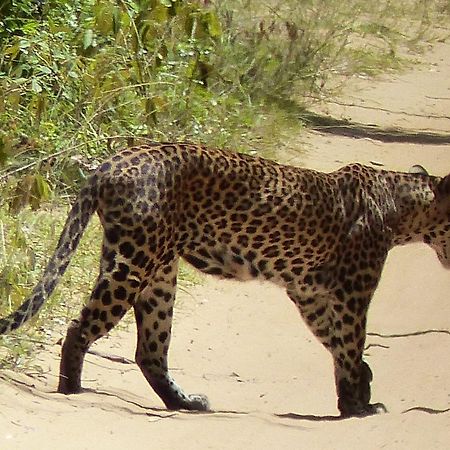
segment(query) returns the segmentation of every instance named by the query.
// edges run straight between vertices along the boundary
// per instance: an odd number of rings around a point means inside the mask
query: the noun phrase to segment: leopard
[[[332,356],[338,408],[341,417],[364,416],[387,411],[383,403],[370,403],[373,374],[364,357],[368,308],[379,281],[389,250],[395,246],[421,241],[434,249],[443,267],[450,269],[450,174],[443,177],[428,175],[421,166],[414,166],[412,173],[391,171],[354,162],[329,173],[278,163],[261,157],[189,143],[155,143],[127,147],[107,159],[91,172],[73,203],[55,249],[40,279],[28,297],[18,309],[0,320],[0,334],[10,333],[37,314],[63,275],[91,217],[97,212],[103,231],[99,272],[90,297],[77,318],[70,322],[61,352],[58,392],[64,394],[82,393],[81,380],[84,358],[92,343],[112,330],[126,312],[133,308],[137,331],[136,362],[148,382],[168,410],[210,411],[209,399],[203,394],[188,394],[176,383],[169,370],[168,358],[180,258],[202,272],[225,279],[269,281],[281,287],[297,308],[306,325]]]

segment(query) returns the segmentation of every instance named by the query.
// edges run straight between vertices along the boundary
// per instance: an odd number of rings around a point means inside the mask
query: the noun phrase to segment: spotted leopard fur
[[[109,332],[132,306],[138,329],[136,360],[146,379],[169,409],[208,410],[208,401],[203,395],[186,395],[168,372],[168,354],[179,257],[184,259],[203,272],[225,278],[269,280],[283,287],[313,333],[333,356],[339,410],[343,416],[371,414],[383,408],[381,404],[369,404],[372,372],[362,358],[365,340],[367,311],[390,247],[420,240],[434,248],[442,264],[450,268],[450,175],[442,178],[416,173],[410,174],[379,170],[357,164],[349,165],[329,174],[279,164],[266,160],[190,144],[153,144],[124,150],[100,165],[81,191],[70,212],[55,251],[41,279],[29,297],[19,309],[0,321],[0,335],[16,329],[38,312],[64,273],[90,217],[97,211],[104,229],[104,235],[99,275],[89,302],[69,327],[62,351],[58,392],[66,394],[80,392],[83,357],[93,341]]]

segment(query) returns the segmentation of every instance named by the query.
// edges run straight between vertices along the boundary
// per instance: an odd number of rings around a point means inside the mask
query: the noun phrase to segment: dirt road
[[[190,392],[202,392],[209,396],[214,412],[205,414],[166,411],[135,366],[88,355],[84,375],[84,384],[91,392],[67,397],[56,393],[60,346],[56,345],[40,353],[40,361],[46,372],[38,377],[12,375],[17,381],[11,384],[0,380],[0,449],[130,449],[141,448],[164,449],[357,449],[441,449],[448,448],[450,429],[450,305],[449,301],[450,275],[440,265],[432,251],[423,245],[411,245],[391,252],[369,314],[366,358],[374,372],[372,400],[384,402],[389,410],[388,414],[360,419],[338,420],[331,358],[309,332],[282,290],[267,284],[206,281],[204,285],[180,293],[171,352],[171,365],[178,382]],[[424,59],[424,64],[405,74],[377,82],[362,80],[351,86],[340,102],[358,106],[328,105],[331,112],[360,122],[450,133],[450,44],[438,44]],[[406,170],[413,164],[422,164],[435,174],[444,175],[450,171],[450,145],[395,144],[312,133],[302,141],[286,136],[285,162],[328,171],[350,161],[381,164],[388,169]],[[135,341],[134,328],[126,332],[116,331],[95,345],[95,349],[133,359]]]

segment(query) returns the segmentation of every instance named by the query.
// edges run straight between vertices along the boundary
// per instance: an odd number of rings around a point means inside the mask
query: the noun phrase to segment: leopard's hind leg
[[[171,263],[162,266],[150,280],[147,287],[141,292],[134,306],[135,315],[138,331],[138,340],[136,354],[136,361],[148,382],[164,403],[168,409],[206,410],[210,408],[207,398],[202,395],[187,395],[175,382],[168,371],[168,354],[177,281],[178,262],[175,258]]]
[[[69,326],[62,348],[58,392],[66,394],[76,393],[81,390],[81,377],[84,358],[88,349],[93,342],[106,334],[115,326],[134,303],[140,289],[143,269],[136,265],[131,258],[127,259],[121,252],[125,253],[118,243],[116,247],[110,244],[103,246],[101,269],[95,286],[88,303],[81,312],[79,319],[73,320]]]

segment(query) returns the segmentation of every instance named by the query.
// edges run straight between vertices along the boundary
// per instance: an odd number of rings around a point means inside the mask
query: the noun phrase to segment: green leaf
[[[89,29],[85,31],[83,38],[83,49],[85,50],[92,46],[93,46],[94,36],[93,30],[91,29]]]
[[[35,197],[37,197],[38,201],[45,201],[50,199],[51,191],[50,185],[49,184],[45,178],[41,175],[40,174],[36,174],[35,176],[33,189],[33,193]]]
[[[16,57],[20,50],[20,46],[19,43],[15,43],[14,45],[7,47],[3,50],[3,53],[6,55],[11,55],[11,59],[13,59]]]
[[[28,48],[32,45],[31,44],[28,40],[24,39],[21,39],[19,42],[19,48],[23,50]]]
[[[42,92],[42,87],[38,80],[35,78],[33,78],[31,82],[31,88],[33,92],[38,93]]]
[[[169,16],[169,12],[167,7],[163,5],[157,5],[152,11],[150,15],[151,19],[152,19],[158,23],[164,23],[168,20]]]
[[[116,35],[120,30],[121,26],[121,16],[120,9],[116,7],[113,11],[112,22],[113,33]]]
[[[110,12],[110,5],[98,4],[94,9],[95,18],[96,26],[96,30],[101,34],[105,36],[109,34],[112,30],[113,25],[112,23],[113,17]]]
[[[204,19],[206,22],[209,35],[213,38],[221,37],[222,33],[221,24],[218,17],[214,12],[210,11],[205,14]]]
[[[21,98],[20,92],[18,91],[14,91],[9,94],[8,93],[7,100],[8,102],[13,111],[16,112],[19,106]]]
[[[16,85],[20,85],[25,83],[29,80],[28,79],[24,77],[19,77],[21,78],[15,78],[14,82],[15,82]]]
[[[38,67],[37,65],[37,70],[44,74],[50,74],[52,73],[51,69],[46,66],[39,65]]]
[[[5,164],[7,159],[10,155],[10,151],[12,146],[12,141],[10,137],[6,135],[0,135],[0,165],[4,165]]]

